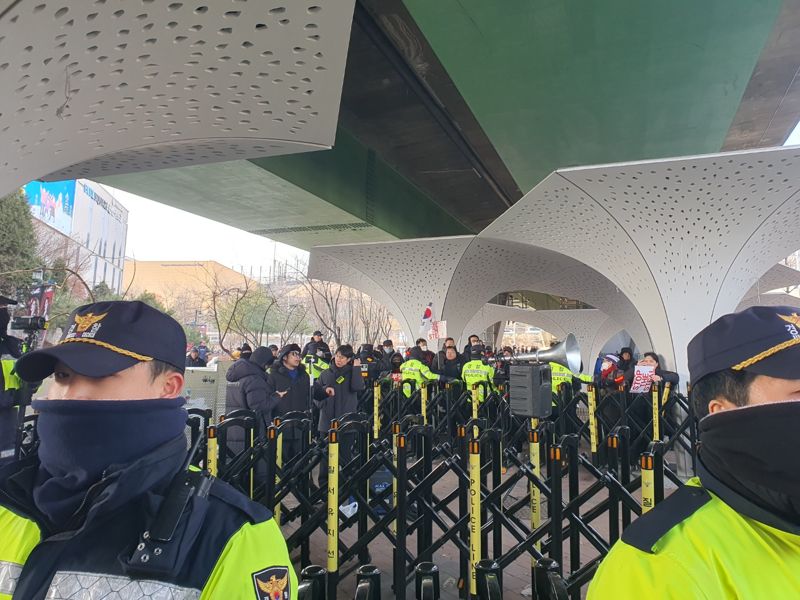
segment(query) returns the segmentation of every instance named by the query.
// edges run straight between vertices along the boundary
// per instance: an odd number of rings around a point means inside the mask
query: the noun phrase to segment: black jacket
[[[261,435],[265,430],[266,423],[270,423],[274,416],[272,412],[276,403],[271,400],[267,390],[267,373],[256,364],[247,359],[238,359],[228,370],[226,374],[227,379],[225,413],[240,409],[246,409],[256,412],[257,418],[257,435]],[[233,451],[238,452],[243,449],[243,430],[237,427],[229,430],[227,441]]]
[[[192,497],[171,541],[163,545],[158,554],[150,553],[148,562],[129,561],[137,547],[142,533],[150,529],[173,476],[178,472],[186,455],[186,439],[181,435],[127,466],[110,470],[103,479],[91,488],[81,509],[81,526],[76,530],[57,533],[51,530],[48,520],[37,508],[32,498],[37,479],[38,457],[33,456],[0,468],[0,508],[38,525],[42,540],[28,556],[17,581],[13,597],[38,600],[48,597],[72,597],[68,591],[76,583],[76,575],[85,574],[82,584],[92,586],[111,578],[123,586],[128,578],[154,580],[150,594],[163,594],[164,590],[152,589],[164,584],[202,591],[209,583],[209,578],[218,561],[226,561],[225,568],[245,570],[235,563],[241,559],[243,549],[240,543],[236,558],[227,559],[222,550],[230,550],[229,543],[246,524],[263,523],[272,518],[271,512],[262,505],[251,501],[224,482],[213,478],[207,498]],[[14,539],[4,538],[4,542],[15,545],[31,538],[21,530],[15,530]],[[279,533],[275,538],[260,541],[261,550],[282,543]],[[248,588],[253,589],[246,571],[241,576]],[[49,594],[47,590],[60,584],[65,588]],[[140,564],[148,570],[133,569]],[[175,590],[174,595],[183,597],[181,591]],[[4,530],[3,537],[13,532]],[[161,565],[165,570],[154,570]]]
[[[331,364],[330,368],[323,371],[315,382],[314,387],[314,402],[320,410],[320,416],[317,431],[326,432],[330,429],[331,420],[339,418],[345,414],[357,411],[359,392],[365,389],[364,381],[361,375],[361,368],[349,364],[341,369],[337,368],[335,364]],[[334,396],[329,397],[324,390],[329,387],[334,388]]]
[[[270,399],[270,404],[274,406],[272,413],[274,417],[281,417],[292,411],[306,411],[311,409],[311,400],[310,379],[305,367],[302,363],[297,367],[298,375],[296,379],[291,379],[288,374],[289,370],[281,363],[275,362],[268,373],[267,380],[267,392]],[[292,439],[299,438],[299,434],[286,435],[286,439]],[[276,392],[288,391],[286,395],[281,398]]]
[[[207,365],[206,361],[199,356],[195,359],[192,358],[190,354],[186,356],[185,367],[206,367]]]
[[[301,356],[305,356],[309,353],[309,349],[312,344],[316,344],[317,350],[322,350],[324,354],[324,358],[327,362],[331,360],[332,354],[329,346],[325,341],[315,342],[313,340],[306,343],[302,349]]]

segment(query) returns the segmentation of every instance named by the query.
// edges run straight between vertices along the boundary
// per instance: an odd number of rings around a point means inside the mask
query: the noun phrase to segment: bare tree
[[[336,347],[342,344],[342,325],[341,321],[343,304],[342,297],[347,288],[341,284],[311,279],[304,272],[299,272],[301,284],[308,294],[312,309],[322,329],[326,331],[335,341]]]

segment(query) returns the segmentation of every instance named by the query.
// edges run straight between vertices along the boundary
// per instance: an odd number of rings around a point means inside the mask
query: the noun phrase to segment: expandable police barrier
[[[473,402],[476,392],[459,385],[413,389],[408,397],[396,383],[379,382],[359,406],[371,410],[346,416],[332,423],[328,435],[312,441],[310,415],[294,412],[271,424],[258,436],[255,416],[239,412],[207,427],[204,467],[273,509],[292,551],[299,549],[301,566],[310,567],[310,540],[325,548],[325,592],[334,599],[343,579],[361,569],[360,589],[367,594],[370,557],[369,548],[380,540],[392,548],[391,581],[395,596],[402,597],[412,581],[417,593],[433,594],[436,587],[430,565],[446,546],[458,555],[458,589],[463,598],[501,598],[503,571],[522,557],[530,557],[532,594],[539,598],[578,598],[604,556],[634,518],[664,499],[664,477],[680,482],[664,460],[677,447],[694,450],[693,425],[680,415],[690,407],[686,399],[666,388],[644,396],[623,397],[618,389],[599,395],[591,384],[576,394],[563,387],[555,401],[558,414],[554,420],[523,419],[511,413],[502,394],[484,388],[484,402]],[[226,438],[236,428],[242,429],[243,448],[230,453]],[[391,478],[391,487],[371,485],[384,472]],[[647,398],[652,411],[646,419],[637,398]],[[647,440],[643,453],[633,453],[633,444]],[[416,410],[413,414],[398,415],[404,410]],[[190,416],[201,424],[202,415]]]

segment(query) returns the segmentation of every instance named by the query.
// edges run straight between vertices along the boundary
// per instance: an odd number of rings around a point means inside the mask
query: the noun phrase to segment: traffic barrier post
[[[469,516],[470,546],[470,593],[474,596],[477,592],[477,579],[476,570],[478,562],[482,559],[481,542],[482,533],[481,512],[481,470],[480,443],[477,439],[469,442],[469,477],[470,481],[469,488],[470,505]]]
[[[328,437],[328,470],[327,487],[328,491],[327,500],[327,562],[329,598],[335,598],[339,575],[338,550],[339,535],[338,530],[339,496],[339,432],[335,429],[330,429]]]

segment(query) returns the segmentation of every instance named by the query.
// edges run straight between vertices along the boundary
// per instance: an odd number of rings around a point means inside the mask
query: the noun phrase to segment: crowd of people
[[[316,331],[302,348],[297,344],[289,344],[279,349],[276,345],[257,347],[254,351],[247,343],[238,349],[238,357],[227,372],[226,411],[248,409],[260,414],[262,424],[293,411],[312,410],[315,427],[321,432],[328,431],[331,421],[356,410],[358,393],[367,385],[379,379],[388,378],[403,386],[403,393],[409,398],[414,389],[433,382],[449,383],[460,380],[468,390],[478,382],[485,382],[489,390],[494,391],[507,381],[509,361],[494,361],[495,352],[476,335],[471,335],[463,349],[459,350],[453,337],[446,338],[441,349],[435,352],[429,349],[427,340],[421,338],[403,352],[397,350],[392,340],[387,339],[378,347],[365,343],[356,350],[351,344],[340,344],[333,352],[320,331]],[[647,367],[644,371],[652,384],[667,382],[677,386],[678,374],[661,368],[658,355],[648,351],[635,361],[632,348],[624,347],[617,353],[599,356],[592,375],[573,374],[565,367],[552,363],[554,393],[563,382],[571,382],[577,390],[583,381],[596,381],[602,390],[617,391],[621,386],[630,387],[638,367]],[[187,366],[203,366],[202,346],[192,349],[187,357]],[[497,354],[509,358],[517,354],[514,347],[500,348]],[[648,407],[643,404],[635,410],[646,411]],[[481,386],[480,401],[485,392]],[[287,438],[290,448],[294,441]]]

